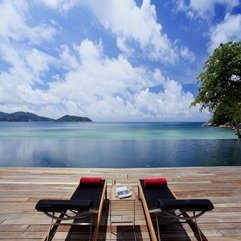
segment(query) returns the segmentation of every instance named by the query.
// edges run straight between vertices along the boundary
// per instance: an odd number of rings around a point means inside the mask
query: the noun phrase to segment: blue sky
[[[229,41],[241,41],[241,2],[237,0],[172,0],[168,1],[152,0],[104,0],[100,1],[92,0],[0,0],[0,107],[0,111],[8,112],[27,111],[46,116],[57,118],[67,114],[83,116],[87,116],[96,121],[206,121],[211,115],[206,111],[200,112],[198,106],[189,108],[198,91],[196,77],[202,71],[203,63],[218,45]]]

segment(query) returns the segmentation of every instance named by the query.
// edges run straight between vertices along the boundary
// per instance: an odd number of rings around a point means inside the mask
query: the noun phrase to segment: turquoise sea
[[[4,122],[0,122],[0,166],[53,167],[157,167],[202,166],[241,165],[241,142],[237,138],[233,130],[211,127],[202,127],[203,123],[192,123],[188,122],[184,123],[155,123],[80,123],[37,122],[18,123]]]

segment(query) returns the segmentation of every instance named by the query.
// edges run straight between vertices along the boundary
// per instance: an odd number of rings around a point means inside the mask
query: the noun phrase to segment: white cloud
[[[66,46],[62,47],[63,51],[61,57],[66,69],[70,70],[67,74],[65,80],[66,88],[68,88],[70,97],[73,92],[77,92],[79,96],[84,95],[92,97],[96,95],[114,94],[120,92],[121,92],[127,88],[134,88],[137,90],[143,88],[146,83],[156,84],[156,80],[149,80],[145,70],[141,68],[134,68],[121,54],[116,58],[111,59],[103,55],[102,50],[101,43],[95,44],[87,39],[82,41],[80,45],[74,45],[72,50]],[[53,83],[50,87],[56,90],[63,87],[63,82],[61,83]],[[66,96],[65,87],[62,94]],[[141,74],[144,76],[140,78]]]
[[[193,62],[195,61],[195,56],[194,54],[189,48],[185,47],[181,47],[180,50],[180,57],[186,60],[187,60],[192,63]]]
[[[193,119],[195,115],[197,119],[201,115],[197,108],[191,109],[189,108],[190,104],[193,100],[193,95],[189,92],[184,92],[181,85],[177,81],[171,80],[166,80],[163,86],[164,91],[160,93],[151,93],[148,88],[141,92],[136,95],[136,102],[139,109],[143,109],[149,118],[167,121],[184,120],[190,120],[189,118]],[[202,115],[207,117],[207,113]]]
[[[189,92],[184,92],[181,85],[177,81],[166,78],[158,68],[153,70],[145,66],[134,66],[127,58],[128,54],[134,54],[135,49],[130,42],[134,41],[153,59],[160,60],[164,63],[174,63],[180,57],[191,61],[195,58],[192,52],[186,47],[181,47],[178,51],[163,32],[161,24],[157,23],[155,8],[149,1],[144,1],[140,9],[132,0],[126,0],[125,4],[121,1],[110,1],[96,2],[105,6],[99,10],[93,9],[105,28],[111,30],[116,36],[118,47],[125,53],[111,58],[106,55],[101,40],[96,43],[87,39],[71,47],[66,44],[55,47],[59,50],[54,57],[42,51],[44,44],[48,45],[49,41],[53,41],[57,30],[48,24],[29,24],[27,17],[29,13],[29,7],[26,1],[12,1],[2,1],[0,5],[0,13],[4,17],[0,24],[0,49],[1,61],[8,66],[0,76],[0,111],[12,112],[20,110],[33,112],[51,117],[59,117],[65,114],[72,114],[88,116],[95,120],[158,120],[162,121],[169,120],[196,120],[200,120],[200,115],[204,120],[208,114],[200,114],[197,108],[188,109],[193,97]],[[59,1],[43,1],[46,5],[59,10]],[[53,73],[49,80],[45,74],[50,71],[53,65],[59,71]],[[61,11],[67,11],[76,1],[72,1]],[[162,91],[154,92],[155,86],[161,86]],[[40,87],[43,84],[45,88]]]
[[[29,25],[26,16],[28,16],[29,7],[26,1],[18,0],[12,1],[2,1],[0,4],[0,13],[1,17],[0,26],[0,49],[1,63],[4,63],[7,67],[0,76],[1,83],[0,88],[0,97],[1,109],[4,110],[9,108],[9,111],[14,110],[25,110],[35,104],[42,104],[47,101],[52,102],[54,101],[52,97],[47,95],[43,91],[35,89],[32,86],[37,83],[42,83],[43,77],[48,70],[49,72],[49,66],[56,62],[55,58],[44,52],[36,48],[41,44],[45,44],[49,41],[52,41],[55,31],[51,26],[44,24]]]
[[[60,49],[60,57],[59,66],[67,70],[66,74],[61,78],[57,76],[49,85],[47,90],[33,89],[31,83],[18,78],[15,73],[17,68],[25,72],[30,73],[29,69],[21,62],[22,66],[14,65],[10,74],[3,73],[0,78],[6,80],[0,87],[1,100],[0,105],[1,110],[15,111],[19,110],[32,111],[39,114],[57,118],[65,114],[72,114],[88,116],[96,121],[101,120],[110,121],[131,120],[135,121],[142,120],[170,121],[179,120],[198,120],[208,118],[206,113],[200,114],[198,108],[189,109],[189,105],[193,100],[193,96],[188,92],[184,92],[181,85],[176,81],[165,78],[159,69],[151,71],[144,67],[135,67],[125,58],[121,55],[115,58],[109,58],[103,54],[102,42],[95,43],[85,38],[79,45],[76,44],[71,48],[64,46]],[[163,90],[158,93],[150,91],[150,88],[159,85]],[[35,56],[35,50],[29,53],[29,60]],[[33,70],[29,78],[31,79],[35,75]],[[40,56],[39,64],[43,61]],[[43,70],[34,70],[39,73]],[[49,68],[47,64],[43,69]],[[14,91],[15,95],[11,95]]]
[[[67,12],[76,5],[79,1],[80,0],[34,0],[37,2],[42,3],[48,7],[55,9],[58,9],[60,12],[65,13]]]
[[[165,64],[175,64],[180,58],[180,57],[192,62],[195,57],[193,53],[189,50],[188,57],[184,52],[184,48],[187,54],[188,47],[184,47],[179,48],[176,43],[176,41],[172,42],[165,33],[161,25],[158,21],[155,6],[150,3],[150,0],[143,0],[141,7],[137,6],[134,0],[127,0],[123,1],[115,0],[104,0],[100,1],[96,0],[84,0],[80,1],[74,0],[70,1],[62,0],[58,1],[54,0],[50,1],[46,0],[35,0],[47,6],[65,13],[72,8],[78,5],[81,5],[90,9],[100,24],[107,30],[112,32],[116,39],[116,44],[119,49],[125,56],[130,57],[141,51],[141,56],[154,61],[159,61]]]
[[[49,25],[45,24],[41,24],[34,26],[30,27],[27,23],[26,15],[28,11],[28,5],[26,1],[20,0],[15,0],[9,1],[5,0],[0,3],[0,14],[1,18],[0,25],[0,41],[19,41],[17,42],[25,41],[29,41],[33,44],[40,44],[44,41],[52,40],[56,32],[54,28]]]
[[[215,48],[219,46],[220,43],[226,43],[230,41],[240,41],[241,39],[241,14],[233,15],[231,15],[227,14],[222,22],[213,27],[210,32],[211,37],[209,47],[209,52],[211,53]]]
[[[105,29],[109,30],[116,35],[117,41],[117,45],[121,50],[126,52],[129,49],[133,49],[131,42],[137,43],[141,49],[145,52],[150,59],[172,64],[178,60],[178,56],[171,42],[163,31],[162,26],[157,21],[156,11],[155,6],[151,4],[149,0],[144,0],[141,6],[139,8],[133,0],[127,0],[123,1],[115,0],[106,0],[100,1],[92,0],[88,0],[84,2],[92,10],[99,22],[103,25]]]
[[[122,51],[122,53],[129,57],[130,56],[134,54],[135,52],[134,48],[133,48],[127,44],[125,38],[121,37],[117,37],[116,40],[117,47],[121,50],[119,51]]]
[[[66,46],[62,47],[62,51],[66,54],[61,55],[62,61],[66,66],[69,71],[63,81],[51,83],[48,93],[52,96],[54,96],[62,102],[63,113],[70,113],[72,112],[87,115],[96,120],[164,120],[193,120],[196,116],[200,117],[198,108],[189,109],[190,104],[193,100],[192,94],[183,91],[182,86],[175,81],[166,79],[158,69],[151,71],[143,67],[135,67],[126,59],[121,54],[116,58],[109,58],[103,54],[103,49],[100,43],[95,44],[91,41],[87,39],[70,49]],[[148,88],[158,85],[162,86],[164,90],[159,93],[152,93]],[[208,117],[204,112],[203,116]],[[54,104],[53,108],[57,107]]]
[[[28,12],[28,6],[26,1],[22,1],[20,0],[16,1],[2,1],[0,5],[0,13],[1,17],[0,26],[0,52],[1,60],[8,65],[8,69],[1,76],[1,85],[0,89],[1,95],[1,103],[10,103],[10,106],[17,104],[24,104],[27,92],[22,90],[29,90],[29,86],[37,82],[41,82],[41,78],[45,72],[49,70],[49,65],[54,62],[54,58],[43,52],[37,49],[32,47],[32,45],[37,45],[44,42],[52,40],[55,31],[51,27],[42,24],[29,27],[25,16]],[[31,99],[32,103],[36,102],[32,97]],[[18,88],[20,88],[20,92]]]
[[[47,54],[38,50],[35,48],[24,49],[15,47],[15,48],[10,45],[12,44],[0,44],[0,53],[3,60],[9,64],[9,68],[8,72],[18,81],[12,84],[17,85],[20,83],[25,83],[32,84],[36,82],[41,82],[41,78],[45,72],[49,70],[49,65],[54,63],[55,59]]]
[[[215,9],[215,7],[217,4],[221,4],[227,7],[227,11],[231,11],[232,9],[240,4],[239,1],[240,0],[212,0],[208,1],[198,0],[190,0],[188,4],[187,4],[185,0],[178,0],[177,4],[177,8],[179,11],[183,11],[186,12],[187,16],[191,18],[196,17],[204,18],[205,19],[211,17],[209,16],[213,16]]]

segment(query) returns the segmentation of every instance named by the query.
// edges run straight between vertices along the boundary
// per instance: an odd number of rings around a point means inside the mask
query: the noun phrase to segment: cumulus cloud
[[[0,97],[1,110],[6,111],[27,110],[31,105],[45,103],[48,101],[53,101],[53,99],[41,90],[34,89],[34,84],[38,83],[42,83],[44,74],[49,71],[49,66],[55,62],[55,58],[37,48],[42,44],[53,40],[56,30],[47,24],[29,25],[26,16],[28,13],[29,7],[26,1],[18,0],[14,1],[2,1],[0,5],[0,13],[1,17],[0,26],[0,50],[1,62],[8,67],[1,73],[0,78],[1,83],[0,88]]]
[[[159,93],[154,93],[150,92],[149,87],[136,95],[136,103],[139,109],[143,110],[150,118],[154,117],[160,120],[172,121],[177,119],[182,120],[187,120],[190,118],[192,119],[195,114],[196,117],[200,115],[197,109],[189,109],[190,104],[193,100],[193,95],[189,92],[184,92],[181,85],[177,81],[173,80],[166,80],[163,84],[164,91]]]
[[[108,58],[103,52],[102,42],[96,43],[86,39],[79,44],[75,44],[71,49],[67,46],[62,46],[59,53],[60,65],[68,71],[62,79],[58,78],[54,79],[46,90],[34,89],[31,84],[23,81],[16,83],[19,79],[14,75],[4,73],[1,77],[7,80],[0,88],[1,100],[1,110],[11,110],[15,111],[21,109],[27,111],[34,111],[40,114],[54,117],[58,117],[66,113],[71,114],[87,115],[96,120],[110,120],[114,121],[127,120],[158,120],[162,121],[181,120],[194,120],[200,116],[198,108],[189,109],[189,105],[193,99],[193,95],[188,92],[184,92],[181,85],[176,80],[168,80],[158,68],[152,71],[144,67],[134,67],[126,58],[121,55],[115,58]],[[156,86],[161,86],[162,91],[156,92],[149,90]],[[12,96],[13,89],[16,94]],[[206,113],[201,115],[207,117]]]
[[[12,77],[17,80],[13,84],[13,86],[17,85],[22,82],[32,84],[39,82],[40,84],[42,81],[42,77],[45,72],[49,70],[49,66],[55,62],[55,59],[51,56],[43,52],[38,50],[35,48],[31,48],[27,49],[17,48],[10,45],[4,44],[0,44],[0,53],[5,62],[9,65],[8,73],[10,73]]]
[[[164,63],[174,63],[178,60],[178,55],[172,43],[163,30],[161,24],[157,22],[156,10],[154,5],[151,5],[150,0],[144,0],[141,6],[139,8],[133,0],[127,0],[123,1],[115,0],[105,0],[103,1],[89,0],[83,2],[92,10],[99,22],[103,25],[105,29],[109,30],[116,35],[117,41],[117,45],[121,50],[126,52],[131,48],[133,52],[132,43],[133,42],[137,43],[140,49],[145,52],[148,57],[153,60],[158,60]]]
[[[241,14],[231,14],[234,8],[240,5],[240,0],[217,0],[209,1],[195,0],[191,0],[188,2],[184,0],[179,0],[177,3],[177,10],[185,12],[188,17],[193,18],[198,18],[204,20],[208,20],[209,26],[208,34],[205,35],[210,37],[210,40],[208,44],[208,49],[209,55],[217,47],[218,47],[220,43],[226,43],[230,41],[240,41],[241,37]],[[217,5],[222,5],[226,10],[226,15],[222,21],[214,25],[209,20],[214,17],[216,13],[215,12]],[[185,47],[180,49],[180,55],[185,58],[190,58],[192,61],[193,57]]]
[[[0,3],[0,14],[1,18],[0,25],[0,37],[2,41],[14,40],[17,41],[29,41],[34,44],[40,44],[44,41],[52,40],[56,32],[54,28],[47,24],[41,24],[34,26],[29,26],[27,23],[26,15],[28,11],[28,5],[26,1],[21,0],[17,0],[9,1],[5,0]]]
[[[154,120],[158,121],[183,120],[200,120],[200,115],[204,120],[208,114],[200,114],[197,108],[188,109],[193,99],[193,94],[183,91],[181,84],[164,76],[160,69],[151,69],[145,65],[137,66],[131,63],[126,52],[135,50],[130,42],[134,41],[139,44],[140,48],[147,52],[150,58],[160,60],[161,54],[163,63],[174,63],[178,57],[177,48],[172,49],[172,44],[163,31],[161,25],[156,22],[155,9],[148,1],[144,1],[140,9],[132,0],[127,0],[123,6],[121,1],[105,1],[105,7],[101,9],[106,13],[101,21],[102,12],[92,6],[92,0],[88,3],[103,26],[117,36],[117,44],[121,51],[119,55],[112,57],[107,56],[101,40],[97,42],[85,39],[71,45],[65,44],[56,47],[57,51],[54,57],[44,51],[41,45],[53,41],[56,31],[50,23],[43,24],[29,25],[27,20],[28,6],[26,1],[2,1],[0,8],[4,17],[0,24],[0,48],[1,60],[7,67],[0,76],[0,111],[12,112],[20,110],[35,112],[39,114],[57,118],[65,114],[71,114],[88,116],[95,120],[111,120],[115,121],[126,120]],[[187,47],[180,47],[180,56],[192,62],[195,57]],[[58,10],[58,1],[41,1],[48,6]],[[118,10],[118,6],[122,8],[117,17],[112,14]],[[7,11],[12,16],[4,15]],[[52,71],[52,76],[45,74]],[[57,72],[52,70],[53,65]],[[137,31],[135,26],[140,26]]]
[[[190,0],[188,3],[184,0],[178,0],[177,3],[177,10],[182,11],[184,11],[187,15],[188,17],[192,18],[196,17],[203,18],[208,18],[211,16],[213,16],[215,10],[215,6],[218,4],[222,4],[222,5],[226,6],[227,10],[230,11],[235,7],[239,5],[239,0],[214,0],[210,1],[196,0]]]
[[[240,41],[241,39],[241,14],[233,15],[231,15],[227,14],[222,22],[213,27],[210,32],[210,36],[209,52],[211,53],[215,48],[219,46],[220,43],[226,43],[230,41]]]
[[[36,48],[42,44],[53,40],[53,38],[56,32],[54,28],[47,24],[42,24],[29,26],[26,17],[28,14],[29,7],[26,1],[18,0],[12,1],[3,1],[0,4],[0,13],[1,17],[0,26],[0,49],[1,61],[3,61],[9,66],[8,71],[12,76],[11,80],[17,79],[13,83],[13,88],[20,83],[23,82],[30,84],[36,82],[41,82],[41,78],[43,73],[49,70],[49,66],[53,61],[55,59],[48,54]]]
[[[87,115],[94,119],[103,120],[112,120],[116,121],[121,120],[186,120],[195,119],[195,116],[200,116],[198,108],[189,109],[190,104],[193,100],[193,95],[189,92],[184,92],[181,85],[175,80],[169,80],[163,75],[159,69],[151,71],[144,67],[134,67],[126,58],[121,55],[115,58],[109,58],[104,55],[101,42],[95,43],[85,38],[79,45],[74,45],[72,49],[67,46],[62,46],[60,55],[62,62],[66,64],[66,69],[69,70],[63,80],[51,83],[49,87],[48,93],[60,101],[63,109],[64,113],[73,111],[80,114]],[[158,92],[151,92],[150,87],[161,86],[164,91]],[[55,104],[51,107],[55,108]],[[208,115],[204,114],[205,118]]]
[[[193,62],[194,55],[189,49],[189,59],[186,54],[183,58],[183,51],[182,47],[178,47],[174,41],[172,42],[164,31],[162,26],[158,21],[155,6],[150,3],[150,0],[143,0],[142,4],[139,8],[134,0],[127,0],[123,1],[113,0],[105,0],[101,1],[93,0],[84,0],[80,1],[74,0],[69,1],[65,0],[55,1],[57,0],[35,0],[38,2],[43,4],[48,7],[58,10],[61,12],[65,13],[75,6],[81,5],[89,8],[96,18],[99,24],[103,26],[107,31],[111,31],[114,35],[116,40],[116,45],[123,54],[128,57],[132,56],[141,50],[142,52],[141,56],[154,61],[159,61],[165,64],[174,64],[181,58]],[[183,48],[187,50],[187,46]]]
[[[51,90],[55,93],[62,93],[62,98],[74,96],[78,99],[85,99],[88,103],[93,99],[97,99],[101,100],[104,95],[116,95],[120,94],[128,96],[127,89],[131,91],[137,91],[145,87],[146,84],[151,85],[157,84],[157,79],[150,79],[150,78],[146,69],[135,67],[132,66],[130,62],[121,55],[116,58],[109,58],[102,53],[101,43],[96,44],[86,38],[78,45],[74,45],[72,49],[67,46],[62,46],[62,51],[60,54],[61,61],[65,64],[65,68],[69,70],[66,75],[64,81],[50,84]]]

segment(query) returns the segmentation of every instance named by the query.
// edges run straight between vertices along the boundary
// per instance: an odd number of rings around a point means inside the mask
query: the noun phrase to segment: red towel
[[[150,178],[145,178],[144,181],[144,186],[147,187],[156,187],[167,186],[167,182],[166,178],[157,177],[154,177]]]
[[[97,186],[101,184],[101,178],[99,177],[81,177],[80,179],[80,183],[81,185],[90,186]]]

